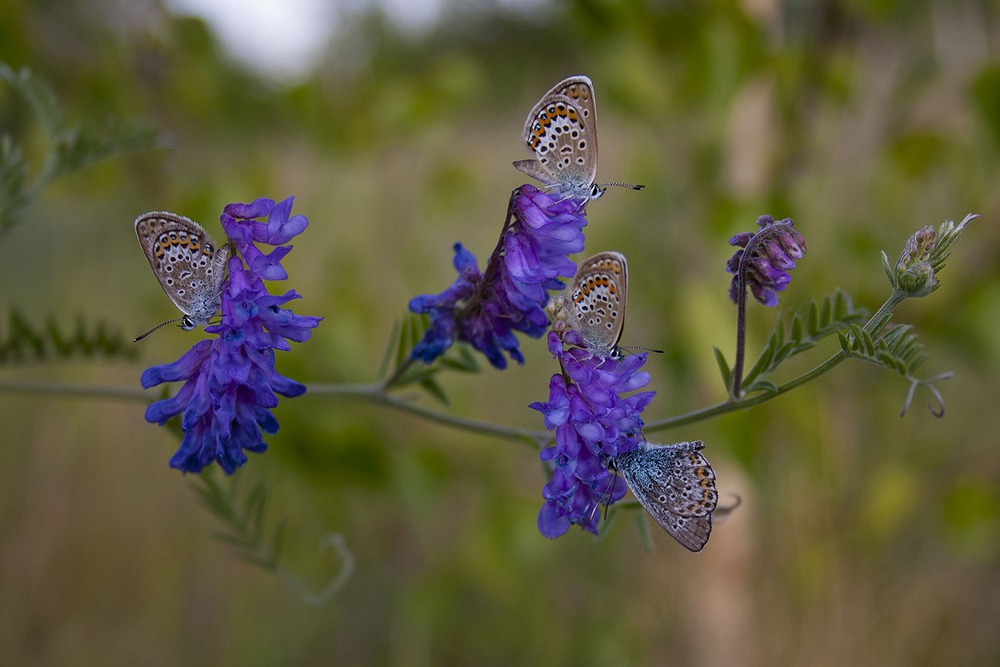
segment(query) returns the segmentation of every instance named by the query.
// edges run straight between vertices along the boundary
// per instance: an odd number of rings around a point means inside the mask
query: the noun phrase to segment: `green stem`
[[[108,398],[150,401],[150,394],[140,388],[74,384],[62,382],[36,381],[0,381],[0,393],[31,394],[43,394],[58,396],[104,399]]]
[[[735,400],[731,397],[726,401],[678,416],[647,423],[643,428],[644,432],[670,429],[702,421],[737,410],[746,409],[763,403],[813,380],[831,370],[850,356],[841,349],[817,367],[783,384],[779,385],[772,391],[758,394],[742,400]],[[862,328],[873,336],[879,335],[888,323],[894,310],[907,296],[901,292],[894,290],[887,300]]]
[[[410,400],[391,395],[379,384],[371,385],[309,385],[308,394],[312,396],[337,396],[385,406],[419,416],[430,421],[458,429],[505,439],[517,439],[529,441],[540,449],[544,443],[552,438],[552,434],[547,431],[515,428],[484,421],[456,416],[417,404]]]

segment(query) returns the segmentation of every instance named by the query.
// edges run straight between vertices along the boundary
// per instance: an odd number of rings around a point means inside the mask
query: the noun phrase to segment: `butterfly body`
[[[617,358],[621,356],[618,346],[623,330],[627,297],[627,269],[625,257],[620,252],[607,251],[593,255],[582,262],[575,277],[571,294],[572,308],[571,322],[573,328],[577,330],[584,339],[588,350],[599,356]]]
[[[159,211],[139,215],[134,225],[138,241],[160,286],[182,314],[181,327],[187,331],[207,324],[219,309],[221,287],[230,250],[228,245],[217,249],[202,227],[190,219],[169,212]]]
[[[684,547],[694,552],[700,551],[707,543],[712,527],[712,518],[718,502],[718,495],[715,484],[716,474],[702,452],[703,442],[695,441],[664,445],[656,445],[643,442],[635,449],[613,458],[612,465],[621,474],[641,505],[662,528]]]

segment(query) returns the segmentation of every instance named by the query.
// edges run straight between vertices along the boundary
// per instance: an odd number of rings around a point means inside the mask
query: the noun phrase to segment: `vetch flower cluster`
[[[551,466],[551,476],[542,493],[545,501],[539,513],[537,523],[539,531],[548,538],[555,538],[565,533],[573,523],[596,535],[602,502],[613,503],[624,497],[627,486],[608,471],[608,462],[626,452],[634,450],[643,441],[641,413],[656,393],[648,391],[624,395],[646,386],[650,379],[649,373],[640,370],[647,360],[647,353],[632,355],[620,359],[592,354],[576,331],[564,330],[557,326],[548,336],[549,349],[560,363],[562,372],[554,374],[550,380],[548,402],[533,402],[529,407],[543,413],[547,429],[555,431],[555,445],[543,450],[539,456]]]
[[[969,213],[957,226],[953,221],[946,221],[936,230],[929,226],[922,227],[910,237],[896,264],[894,269],[890,267],[886,255],[882,253],[883,265],[893,287],[907,297],[923,297],[928,295],[939,287],[938,274],[943,267],[948,254],[947,250],[950,245],[978,215]]]
[[[925,226],[912,235],[909,239],[896,265],[896,276],[898,288],[909,296],[914,297],[921,297],[930,294],[939,285],[932,266],[929,260],[936,243],[936,232],[931,226]]]
[[[409,308],[413,313],[428,313],[431,323],[423,339],[413,348],[412,357],[430,363],[448,349],[455,340],[465,341],[484,354],[494,367],[502,369],[508,365],[504,352],[519,363],[525,363],[515,331],[537,339],[545,332],[548,322],[545,311],[550,291],[565,287],[558,278],[572,276],[577,266],[567,256],[583,249],[586,220],[580,200],[555,198],[530,185],[524,185],[513,191],[509,206],[508,218],[497,245],[484,271],[480,272],[476,257],[459,243],[454,244],[455,256],[453,262],[459,278],[442,293],[417,296],[410,301]]]
[[[784,291],[791,279],[789,271],[795,267],[797,260],[802,258],[806,251],[805,239],[794,228],[793,221],[787,218],[779,221],[765,214],[756,221],[760,228],[756,233],[750,232],[738,234],[730,239],[730,245],[741,247],[727,263],[726,271],[735,274],[730,286],[730,298],[736,303],[740,302],[745,288],[749,287],[754,297],[765,306],[777,306],[777,292]]]
[[[287,279],[281,260],[293,247],[283,245],[304,230],[309,223],[303,215],[291,215],[293,197],[276,204],[272,199],[260,199],[248,204],[229,204],[220,218],[226,235],[240,254],[228,259],[228,276],[221,286],[221,323],[204,327],[214,338],[200,340],[174,363],[150,367],[141,376],[142,387],[149,388],[165,382],[185,381],[176,396],[155,402],[146,409],[146,420],[161,424],[182,412],[183,442],[169,464],[185,472],[198,472],[215,461],[230,475],[248,460],[244,451],[261,453],[268,448],[261,433],[274,434],[279,426],[270,410],[278,404],[276,393],[290,398],[304,393],[307,387],[274,371],[275,350],[290,350],[290,343],[307,341],[322,318],[297,315],[281,306],[300,297],[293,289],[280,296],[270,294],[262,281]],[[257,244],[276,246],[269,254],[262,251]]]

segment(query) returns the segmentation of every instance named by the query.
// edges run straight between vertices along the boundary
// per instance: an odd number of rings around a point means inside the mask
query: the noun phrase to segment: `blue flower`
[[[784,291],[791,279],[789,272],[806,252],[805,240],[794,227],[791,219],[776,221],[772,216],[761,216],[757,222],[760,229],[755,233],[745,232],[732,237],[728,243],[741,248],[728,260],[726,271],[735,274],[730,285],[730,298],[738,304],[746,287],[749,287],[755,298],[765,306],[774,306],[778,304],[777,292]],[[741,275],[745,282],[741,290]]]
[[[643,440],[640,414],[656,393],[652,391],[623,395],[645,387],[650,379],[649,373],[640,370],[648,358],[646,353],[617,358],[594,355],[582,347],[583,341],[574,330],[549,332],[549,349],[560,362],[563,372],[552,375],[549,385],[549,401],[532,403],[529,407],[544,414],[546,428],[555,431],[555,444],[540,452],[540,458],[551,466],[551,476],[542,493],[545,501],[538,515],[538,529],[545,537],[554,538],[564,534],[573,523],[596,535],[600,515],[600,504],[618,502],[626,492],[626,484],[617,482],[608,469],[609,461],[637,447]]]
[[[443,293],[417,296],[410,301],[409,308],[413,313],[428,313],[431,323],[423,338],[414,348],[412,357],[430,364],[457,340],[468,342],[485,355],[493,366],[502,369],[508,365],[504,352],[520,364],[524,362],[515,331],[537,339],[545,332],[548,322],[544,309],[548,302],[548,291],[561,289],[565,286],[558,278],[574,275],[576,266],[567,256],[583,249],[586,220],[579,201],[552,197],[530,185],[524,185],[513,192],[510,202],[508,221],[484,272],[480,272],[476,257],[459,243],[454,244],[455,255],[453,263],[459,277]]]
[[[262,281],[288,278],[280,262],[292,246],[280,246],[304,230],[309,223],[303,215],[290,216],[293,197],[277,204],[271,199],[258,199],[249,204],[229,204],[220,218],[226,235],[240,253],[228,259],[228,276],[221,286],[221,323],[204,328],[216,337],[199,341],[175,362],[148,368],[141,376],[142,387],[149,388],[165,382],[185,381],[175,397],[154,402],[146,409],[146,420],[161,424],[183,412],[181,426],[184,435],[179,449],[170,460],[170,466],[186,472],[198,472],[215,461],[230,475],[248,460],[244,451],[261,452],[267,449],[262,433],[273,435],[279,426],[270,409],[278,405],[278,394],[288,397],[302,395],[307,387],[274,371],[275,350],[290,350],[290,341],[304,342],[322,318],[297,315],[281,306],[300,297],[293,289],[280,296],[270,294]],[[278,246],[267,255],[257,247],[257,243]],[[267,216],[266,224],[254,220]]]

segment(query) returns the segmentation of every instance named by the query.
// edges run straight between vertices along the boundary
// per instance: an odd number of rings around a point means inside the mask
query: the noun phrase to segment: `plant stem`
[[[123,387],[77,384],[62,382],[38,381],[0,381],[0,393],[48,394],[54,396],[60,396],[102,399],[106,398],[150,401],[150,394],[140,388]]]
[[[746,268],[745,263],[748,253],[744,250],[737,276],[739,298],[738,305],[736,339],[736,348],[734,364],[732,372],[732,386],[730,392],[731,400],[738,401],[740,397],[745,359],[746,327],[746,305],[747,301],[746,276]]]
[[[841,349],[815,368],[783,384],[779,385],[772,391],[761,393],[739,401],[731,396],[727,401],[681,415],[648,423],[644,426],[643,431],[665,430],[705,420],[740,409],[746,409],[763,403],[813,380],[831,370],[850,356]],[[895,289],[875,314],[865,324],[862,329],[874,337],[879,335],[888,323],[894,310],[907,296]]]
[[[457,416],[420,405],[411,400],[391,395],[379,384],[371,385],[310,385],[308,391],[311,396],[338,396],[385,406],[416,415],[433,422],[462,430],[505,439],[517,439],[529,441],[540,449],[543,443],[551,439],[553,435],[547,431],[516,428],[479,420]]]

